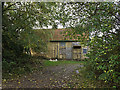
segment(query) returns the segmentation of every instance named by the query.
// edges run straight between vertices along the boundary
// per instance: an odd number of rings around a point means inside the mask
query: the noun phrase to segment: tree
[[[91,37],[95,37],[93,38],[89,38],[89,42],[86,44],[87,43],[83,43],[87,45],[90,47],[90,50],[87,56],[90,58],[87,61],[87,65],[85,65],[90,67],[88,68],[87,68],[96,78],[102,80],[106,82],[110,82],[112,86],[113,85],[119,85],[120,75],[119,71],[120,72],[119,68],[120,64],[119,58],[120,59],[120,36],[120,17],[119,19],[120,11],[119,13],[120,6],[118,3],[110,2],[87,2],[69,2],[67,3],[62,3],[63,6],[66,11],[64,14],[62,11],[63,15],[68,15],[67,22],[65,19],[64,23],[66,24],[74,30],[69,31],[68,34],[69,35],[81,34],[81,36],[83,32],[89,32]]]
[[[8,64],[12,66],[14,65],[19,67],[20,64],[27,63],[29,59],[23,60],[24,56],[26,56],[23,51],[25,51],[30,52],[30,48],[33,48],[31,49],[36,50],[36,48],[39,48],[39,51],[44,50],[45,52],[46,46],[46,41],[49,37],[49,33],[48,33],[43,30],[38,30],[40,31],[34,30],[33,31],[33,27],[37,26],[41,28],[45,27],[43,26],[53,25],[54,21],[52,19],[53,14],[56,3],[52,3],[38,2],[39,3],[33,2],[35,3],[29,2],[3,2],[2,5],[2,41],[3,41],[2,44],[3,58],[3,69],[5,68],[4,66]],[[20,59],[21,57],[22,59],[22,60]],[[6,68],[9,69],[9,68],[10,67]],[[52,6],[52,10],[51,8]],[[46,38],[45,36],[46,34]],[[10,64],[11,62],[12,64]],[[22,64],[21,66],[23,66]]]

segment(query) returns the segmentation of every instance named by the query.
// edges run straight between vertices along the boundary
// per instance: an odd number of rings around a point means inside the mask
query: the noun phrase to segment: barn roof
[[[84,33],[83,33],[82,37],[80,34],[72,34],[74,33],[74,29],[72,32],[72,29],[45,29],[44,28],[45,32],[50,32],[48,33],[52,35],[51,36],[49,40],[52,42],[59,42],[57,41],[62,42],[66,42],[64,41],[69,42],[77,42],[83,40],[87,38],[88,41],[89,39],[89,34],[87,33],[88,34]],[[41,30],[43,30],[42,28]],[[69,34],[69,32],[70,32],[70,33]]]
[[[52,38],[50,38],[50,41],[69,41],[67,42],[73,41],[71,42],[75,41],[73,42],[79,41],[83,39],[87,38],[88,41],[89,37],[89,34],[86,35],[84,32],[82,37],[80,34],[73,34],[74,32],[72,30],[68,29],[55,29],[53,30],[52,31]],[[71,31],[73,32],[68,35],[69,31],[70,33]]]

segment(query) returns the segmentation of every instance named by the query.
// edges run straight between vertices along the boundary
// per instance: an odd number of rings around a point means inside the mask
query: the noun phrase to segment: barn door
[[[72,43],[73,47],[73,51],[72,49],[73,55],[73,59],[80,60],[81,58],[81,49],[80,42],[74,42]]]
[[[72,59],[72,47],[67,47],[66,50],[66,59]]]
[[[81,47],[79,46],[74,46],[73,49],[73,59],[80,60],[81,58]]]

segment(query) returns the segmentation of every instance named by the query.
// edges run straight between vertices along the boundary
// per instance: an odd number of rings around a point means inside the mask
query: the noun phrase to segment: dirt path
[[[74,73],[72,72],[76,71],[74,70],[80,67],[83,67],[83,65],[77,64],[63,64],[65,65],[51,66],[45,68],[41,71],[34,71],[33,73],[26,76],[23,76],[23,77],[12,80],[12,79],[4,83],[3,84],[3,88],[46,88],[65,87],[63,88],[68,87],[66,88],[70,87],[69,84],[69,82],[73,81],[73,78],[72,77]]]

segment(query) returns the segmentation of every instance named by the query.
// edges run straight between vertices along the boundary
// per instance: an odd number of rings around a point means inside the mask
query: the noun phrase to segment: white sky
[[[43,27],[43,29],[48,29],[52,29],[52,26],[49,25],[48,28],[47,27]],[[58,29],[65,28],[63,26],[59,24],[58,27]],[[33,29],[42,29],[39,27],[33,27]]]

